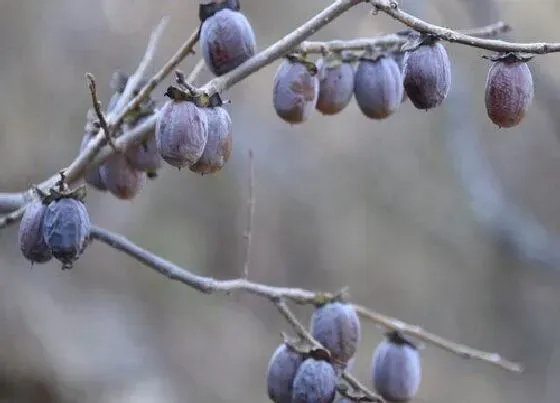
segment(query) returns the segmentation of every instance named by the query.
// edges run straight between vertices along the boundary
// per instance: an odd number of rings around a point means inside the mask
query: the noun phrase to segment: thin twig
[[[206,66],[206,65],[203,59],[200,59],[196,64],[189,75],[186,81],[193,85],[194,85],[198,77],[204,70]]]
[[[248,211],[247,228],[244,237],[246,243],[244,263],[243,278],[247,279],[249,271],[250,255],[252,240],[252,234],[254,218],[255,206],[255,194],[254,190],[255,184],[255,176],[254,155],[252,150],[250,149],[248,154],[249,158],[249,195],[247,204],[248,206]]]
[[[0,193],[0,200],[2,201],[0,204],[0,214],[10,213],[20,208],[24,204],[29,200],[25,200],[25,195],[21,193]]]
[[[305,54],[335,52],[347,50],[356,51],[366,50],[375,48],[380,49],[396,48],[405,44],[410,41],[410,37],[416,33],[412,30],[406,34],[390,34],[368,38],[363,38],[344,41],[338,40],[324,42],[312,41],[305,41],[293,49],[293,53],[307,53]],[[501,21],[496,23],[481,27],[459,31],[465,34],[478,37],[491,37],[510,30],[510,26]]]
[[[116,114],[118,114],[133,97],[134,92],[136,91],[139,84],[144,77],[149,66],[156,52],[159,40],[163,33],[169,21],[169,17],[165,16],[160,21],[151,34],[143,57],[139,63],[136,70],[128,79],[124,90],[112,112],[111,118],[114,118]]]
[[[178,281],[203,293],[208,294],[219,293],[228,294],[234,291],[244,292],[265,297],[273,301],[284,298],[298,304],[314,304],[332,301],[337,295],[330,293],[313,292],[304,289],[268,286],[243,279],[221,280],[197,275],[170,262],[138,246],[123,236],[98,227],[93,226],[90,237],[108,245],[113,248],[122,252],[169,278]],[[449,341],[424,331],[420,328],[374,312],[357,305],[357,312],[363,317],[390,328],[397,328],[402,331],[448,351],[458,354],[462,357],[475,359],[492,364],[512,372],[522,372],[521,365],[506,360],[495,354],[474,350],[464,345]]]
[[[324,349],[321,343],[316,340],[296,317],[282,298],[277,300],[273,300],[273,302],[279,311],[293,328],[296,334],[316,348]],[[359,380],[355,379],[348,371],[344,370],[341,374],[341,377],[347,381],[353,389],[361,392],[367,397],[370,402],[384,403],[384,399],[377,395],[359,382]]]
[[[522,372],[523,368],[520,364],[508,361],[496,353],[490,353],[474,349],[467,346],[455,343],[447,340],[437,335],[428,332],[418,326],[405,323],[395,318],[372,311],[363,306],[354,304],[354,308],[359,315],[390,330],[398,330],[424,341],[439,347],[444,350],[454,353],[464,358],[471,359],[475,359],[493,364],[512,372]]]
[[[544,54],[560,51],[560,43],[518,43],[496,40],[479,38],[444,27],[428,23],[418,18],[388,4],[383,0],[372,0],[371,3],[379,10],[385,13],[404,24],[420,32],[434,35],[443,40],[497,52],[516,52],[538,54]]]
[[[87,72],[86,76],[88,83],[88,87],[91,95],[92,101],[93,106],[97,115],[101,129],[103,129],[105,136],[107,142],[114,151],[118,152],[114,142],[104,114],[101,107],[101,103],[98,98],[97,94],[96,83],[95,77],[91,73]]]
[[[26,205],[24,205],[18,209],[0,218],[0,229],[7,227],[18,222],[24,214]]]

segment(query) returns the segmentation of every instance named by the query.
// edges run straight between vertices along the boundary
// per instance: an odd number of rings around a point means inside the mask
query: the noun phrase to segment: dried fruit
[[[189,167],[191,171],[202,174],[210,174],[218,172],[230,158],[232,147],[232,123],[229,114],[226,109],[221,106],[201,108],[207,114],[208,124],[208,139],[201,158],[194,164]]]
[[[355,82],[354,91],[357,103],[360,109],[365,116],[375,119],[382,119],[386,118],[396,111],[398,107],[402,102],[403,92],[403,80],[398,66],[394,59],[382,55],[374,59],[364,58],[360,60],[355,78]]]
[[[178,168],[186,166],[190,166],[197,162],[201,157],[208,140],[208,121],[207,114],[203,111],[191,100],[171,100],[166,103],[160,112],[156,125],[156,139],[158,151],[164,160],[169,164]],[[169,91],[165,94],[171,95]]]
[[[344,109],[349,103],[353,95],[354,83],[354,73],[352,63],[341,60],[335,56],[331,57],[327,57],[317,60],[316,66],[318,71],[319,87],[319,92],[315,108],[325,115],[335,115]]]
[[[101,177],[100,172],[100,167],[89,167],[85,175],[85,180],[88,184],[101,191],[106,191],[107,189]],[[88,144],[96,135],[92,132],[86,132],[83,137],[81,142],[80,153],[86,148]]]
[[[316,75],[317,71],[315,64],[295,55],[288,55],[279,66],[274,77],[273,98],[274,107],[278,116],[287,122],[293,124],[301,123],[308,119],[315,108],[319,90],[319,81]]]
[[[109,191],[119,199],[126,200],[134,198],[138,193],[144,183],[144,173],[133,168],[128,161],[126,155],[120,154],[112,154],[100,167],[100,175],[103,182]]]
[[[61,198],[61,199],[50,202],[45,213],[43,223],[43,234],[46,245],[50,248],[54,257],[63,263],[63,269],[71,268],[72,264],[81,254],[85,248],[91,227],[90,219],[86,207],[81,201],[71,198]]]
[[[314,310],[311,320],[311,332],[314,338],[330,351],[333,358],[337,361],[345,363],[349,361],[355,354],[361,335],[359,319],[352,305],[346,303],[334,302],[320,306]]]
[[[223,8],[205,20],[202,24],[200,32],[200,41],[203,57],[207,66],[215,75],[220,76],[234,69],[244,62],[251,58],[256,52],[256,39],[253,29],[245,15],[240,12],[232,10],[228,8]]]
[[[428,110],[440,105],[446,97],[449,91],[451,83],[451,72],[450,61],[443,45],[430,39],[415,50],[409,53],[404,81],[404,87],[408,96],[416,108]]]
[[[40,201],[32,201],[26,208],[20,223],[19,229],[18,240],[20,248],[24,257],[34,263],[46,263],[53,257],[50,249],[45,242],[43,235],[43,220],[47,207]]]
[[[485,102],[488,115],[492,122],[501,127],[509,128],[518,125],[525,115],[532,101],[534,93],[532,77],[528,66],[526,62],[530,58],[525,58],[513,53],[508,53],[489,58],[494,62],[488,73],[485,91]]]
[[[130,165],[135,169],[139,171],[146,172],[150,175],[154,175],[157,170],[162,166],[162,158],[159,153],[157,148],[157,144],[155,136],[155,128],[146,136],[148,136],[142,143],[134,145],[127,150],[126,153],[127,159]],[[137,124],[140,126],[147,117],[139,120]]]
[[[413,398],[416,394],[418,390],[421,378],[420,360],[416,345],[400,332],[396,331],[392,331],[387,334],[387,338],[379,344],[373,355],[372,362],[372,375],[374,387],[383,398],[389,401],[407,401]]]
[[[336,388],[337,378],[334,369],[328,362],[316,360],[312,358],[308,358],[300,365],[293,382],[293,390],[292,403],[330,403],[334,400]]]
[[[292,349],[283,342],[275,351],[271,358],[266,372],[267,392],[270,399],[276,403],[292,403],[293,382],[297,371],[303,360],[302,355]]]

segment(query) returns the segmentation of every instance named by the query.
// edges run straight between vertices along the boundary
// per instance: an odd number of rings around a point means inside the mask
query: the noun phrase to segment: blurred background
[[[533,106],[520,127],[500,131],[487,117],[482,97],[489,63],[480,57],[485,51],[447,44],[453,67],[452,91],[442,107],[426,112],[414,109],[409,101],[391,118],[378,122],[363,117],[354,102],[338,117],[313,116],[305,125],[290,127],[274,115],[271,91],[276,62],[226,93],[234,126],[234,148],[231,160],[219,175],[202,177],[165,166],[157,180],[148,182],[136,200],[126,203],[91,189],[87,202],[94,223],[124,234],[140,245],[196,272],[222,279],[238,277],[242,270],[248,184],[248,148],[255,150],[257,201],[249,278],[267,284],[333,291],[349,285],[353,301],[424,327],[447,338],[501,354],[524,364],[527,372],[519,376],[427,346],[423,353],[423,379],[417,402],[557,402],[560,391],[560,324],[558,318],[560,293],[560,174],[559,55],[538,56],[531,62],[536,94]],[[71,272],[62,272],[57,262],[31,268],[17,249],[17,225],[0,233],[0,402],[267,402],[264,374],[270,356],[289,327],[271,305],[252,295],[207,296],[168,280],[118,252],[96,243],[90,246]],[[70,162],[79,149],[86,111],[91,106],[84,73],[95,74],[102,100],[108,101],[110,74],[117,69],[134,71],[152,29],[165,14],[172,17],[157,52],[152,73],[173,53],[197,25],[197,5],[189,1],[111,0],[0,0],[0,191],[19,191],[37,183]],[[557,1],[541,0],[537,8],[530,2],[507,0],[404,0],[403,8],[429,21],[460,29],[483,25],[503,19],[515,28],[505,39],[523,41],[554,41],[560,38],[556,15],[560,12]],[[255,30],[261,50],[331,3],[324,0],[242,0],[243,9]],[[318,40],[347,39],[397,31],[404,28],[383,15],[371,16],[362,4],[314,36]],[[370,386],[370,355],[383,334],[371,323],[363,323],[363,338],[353,372]],[[180,65],[187,73],[199,58],[200,51]],[[305,323],[310,319],[310,307],[295,309]],[[163,86],[153,94],[162,102]],[[205,71],[198,85],[212,77]]]

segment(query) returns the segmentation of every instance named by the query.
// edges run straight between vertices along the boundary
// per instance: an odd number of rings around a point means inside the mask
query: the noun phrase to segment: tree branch
[[[252,232],[254,219],[255,203],[255,197],[254,193],[255,181],[254,155],[252,150],[249,150],[249,195],[247,205],[248,205],[248,209],[247,228],[244,237],[246,243],[245,252],[244,265],[243,276],[246,280],[248,278],[250,258],[250,254],[252,241]]]
[[[119,152],[115,145],[112,137],[111,130],[110,130],[105,116],[101,108],[101,103],[98,98],[97,94],[96,81],[94,77],[91,73],[86,73],[86,78],[88,82],[88,87],[90,91],[93,106],[99,121],[100,126],[103,131],[105,135],[105,139],[112,149],[116,152]]]
[[[252,282],[245,279],[221,280],[197,275],[190,271],[182,268],[138,246],[123,236],[95,226],[91,229],[91,238],[104,243],[111,247],[124,253],[172,280],[178,281],[205,294],[229,294],[234,291],[249,293],[264,297],[274,302],[284,299],[300,304],[315,304],[331,301],[335,298],[335,294],[316,292],[298,288],[275,287]],[[390,329],[398,329],[431,344],[459,355],[464,358],[471,358],[492,364],[512,372],[522,372],[522,367],[518,364],[505,360],[496,354],[476,350],[461,344],[456,343],[427,332],[420,328],[369,310],[359,305],[355,305],[358,315]]]
[[[370,2],[376,9],[385,13],[394,19],[410,27],[419,32],[434,35],[445,41],[452,42],[497,52],[517,52],[539,54],[551,53],[560,51],[560,43],[516,43],[499,40],[486,39],[480,38],[426,22],[401,10],[397,7],[393,7],[384,0],[371,0]]]
[[[408,43],[415,32],[411,30],[401,33],[391,34],[368,38],[363,38],[344,41],[339,40],[323,42],[313,41],[305,41],[293,49],[293,53],[324,53],[348,50],[357,51],[379,48],[384,49],[401,46]],[[465,34],[482,38],[495,36],[501,33],[510,31],[511,27],[504,22],[499,22],[482,27],[459,31]]]

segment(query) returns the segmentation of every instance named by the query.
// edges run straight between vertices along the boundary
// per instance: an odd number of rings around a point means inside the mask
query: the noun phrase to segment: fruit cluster
[[[141,144],[132,144],[123,153],[114,153],[99,167],[91,168],[86,172],[85,179],[86,183],[101,191],[108,191],[120,199],[126,200],[134,198],[142,188],[146,177],[153,178],[157,176],[157,170],[162,166],[162,160],[157,150],[154,130],[152,130]],[[115,136],[144,123],[149,117],[155,113],[155,102],[149,97],[136,108],[126,115],[123,126]],[[94,109],[89,109],[87,115],[87,121],[85,127],[85,133],[82,139],[80,151],[83,151],[97,134],[101,127]],[[114,92],[108,104],[107,113],[111,113],[115,107],[126,86],[128,78],[124,73],[116,72],[111,81],[111,88]],[[140,81],[136,89],[135,94],[145,85],[146,81]]]
[[[273,89],[273,105],[277,115],[290,124],[300,124],[307,120],[315,109],[325,115],[336,115],[348,106],[353,95],[362,114],[371,119],[384,119],[392,115],[407,98],[417,109],[428,110],[441,105],[446,98],[451,86],[451,63],[445,48],[435,37],[424,36],[413,51],[367,51],[357,54],[347,51],[329,52],[315,62],[308,60],[306,55],[288,54],[278,67],[274,78]],[[513,53],[507,53],[489,57],[494,63],[489,72],[486,84],[485,101],[488,116],[499,127],[511,127],[519,124],[531,103],[533,95],[533,85],[531,75],[526,62],[529,58]]]
[[[332,403],[335,399],[337,390],[344,395],[338,385],[341,372],[351,365],[355,356],[360,339],[360,324],[359,319],[352,305],[342,302],[331,302],[316,308],[311,319],[311,335],[329,351],[328,356],[318,354],[313,350],[307,351],[289,342],[284,342],[277,347],[269,362],[266,375],[268,397],[275,403]],[[373,353],[372,364],[372,381],[374,387],[381,397],[389,401],[408,401],[414,397],[418,389],[421,377],[419,356],[415,343],[398,331],[387,332],[386,340],[382,341]]]
[[[86,248],[91,227],[89,215],[85,206],[82,201],[85,195],[84,188],[79,188],[70,192],[65,186],[62,178],[58,185],[45,194],[37,189],[39,199],[31,202],[27,207],[20,223],[18,238],[20,249],[24,257],[33,263],[46,263],[54,257],[62,263],[62,269],[70,269],[74,261],[76,261]]]

